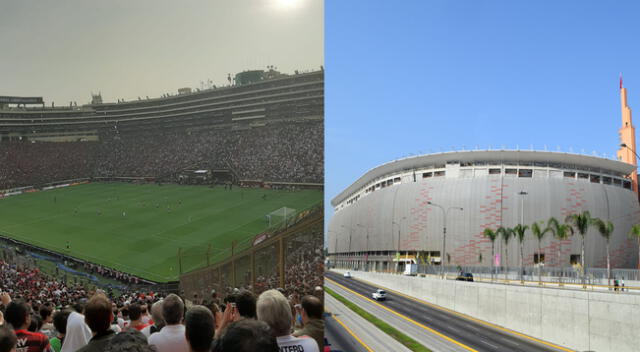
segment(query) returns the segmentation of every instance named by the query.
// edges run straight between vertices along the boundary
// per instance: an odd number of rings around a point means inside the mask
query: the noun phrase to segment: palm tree
[[[594,225],[600,233],[606,240],[607,262],[607,270],[608,286],[611,287],[611,279],[610,260],[610,256],[609,247],[611,235],[613,234],[614,229],[614,225],[609,221],[604,221],[598,218],[592,219]]]
[[[500,227],[497,231],[500,236],[501,236],[503,241],[505,244],[505,268],[506,266],[505,275],[505,280],[507,279],[508,269],[508,243],[510,239],[514,234],[513,229],[504,227]]]
[[[633,238],[634,237],[638,240],[639,250],[639,254],[640,252],[640,224],[635,224],[637,225],[633,225],[630,231],[629,236]],[[640,269],[640,254],[639,256],[638,269]]]
[[[533,234],[538,240],[538,245],[539,249],[538,254],[538,261],[539,283],[541,286],[541,269],[540,264],[542,260],[541,259],[541,242],[544,236],[547,232],[551,231],[551,228],[548,226],[543,229],[541,228],[540,224],[542,224],[542,222],[539,223],[535,223],[531,225],[531,230]]]
[[[562,241],[568,238],[573,235],[573,228],[566,224],[560,224],[556,218],[552,217],[548,221],[548,226],[554,235],[560,242],[558,246],[558,266],[561,267],[561,251]],[[562,284],[560,275],[560,284]]]
[[[523,243],[526,231],[529,227],[526,225],[517,224],[513,229],[514,236],[517,238],[520,246],[520,267],[521,283],[524,283],[524,279],[523,252]]]
[[[582,278],[583,286],[585,283],[585,276],[586,272],[585,261],[584,254],[585,256],[585,237],[587,233],[590,226],[593,225],[593,221],[590,215],[589,211],[584,211],[580,214],[572,214],[566,217],[565,221],[573,227],[575,231],[579,233],[582,237],[581,250],[581,256]]]
[[[491,275],[491,279],[493,282],[494,268],[494,246],[498,233],[490,228],[486,228],[483,233],[484,237],[488,237],[491,241],[492,245],[491,266],[492,266]]]

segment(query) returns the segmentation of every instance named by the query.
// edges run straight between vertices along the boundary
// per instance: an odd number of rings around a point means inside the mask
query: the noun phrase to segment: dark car
[[[464,281],[473,282],[473,275],[470,273],[460,273],[456,279],[456,280],[460,281]]]

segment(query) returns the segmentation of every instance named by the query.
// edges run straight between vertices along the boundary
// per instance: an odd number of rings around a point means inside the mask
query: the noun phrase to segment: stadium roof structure
[[[476,151],[455,151],[410,157],[396,160],[383,164],[368,171],[352,184],[332,199],[331,204],[336,206],[358,191],[371,181],[397,172],[420,169],[432,165],[444,164],[454,161],[463,163],[476,161],[501,163],[506,162],[538,162],[568,164],[595,169],[605,170],[624,175],[629,175],[635,170],[636,166],[625,162],[593,156],[560,152],[546,151],[500,150],[480,150]]]

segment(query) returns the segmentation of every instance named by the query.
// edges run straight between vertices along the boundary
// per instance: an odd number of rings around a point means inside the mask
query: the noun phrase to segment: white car
[[[348,271],[347,271],[342,275],[346,278],[351,278],[352,276],[350,272]]]
[[[386,298],[386,293],[385,291],[381,289],[377,289],[372,295],[372,298],[376,300],[385,300]]]

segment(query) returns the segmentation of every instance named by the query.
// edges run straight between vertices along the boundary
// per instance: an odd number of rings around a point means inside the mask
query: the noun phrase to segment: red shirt
[[[17,352],[54,352],[49,343],[48,338],[44,334],[40,333],[35,333],[22,329],[15,331],[17,339]]]

